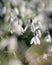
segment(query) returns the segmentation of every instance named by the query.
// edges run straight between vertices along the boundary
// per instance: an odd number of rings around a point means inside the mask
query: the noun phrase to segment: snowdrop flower
[[[41,22],[44,18],[44,16],[41,12],[40,14],[36,16],[33,20],[33,23],[37,23]]]
[[[12,35],[15,31],[14,29],[10,30],[9,28],[9,30]]]
[[[22,26],[18,24],[16,23],[18,22],[14,23],[15,31],[15,33],[19,34],[17,35],[22,35],[24,32],[24,30]]]
[[[15,28],[15,33],[17,33],[19,35],[23,35],[23,34],[27,29],[29,26],[29,24],[27,24],[24,30],[21,23],[23,22],[21,21],[22,22],[16,21],[14,23],[14,28],[15,26],[14,30]]]
[[[39,25],[35,26],[32,22],[31,27],[31,31],[34,32],[38,29],[39,29]]]
[[[13,22],[15,18],[13,13],[11,11],[10,16],[10,22]]]
[[[40,30],[37,30],[36,33],[37,34],[39,38],[41,38],[41,34],[42,35]]]
[[[50,46],[49,45],[48,50],[49,53],[52,52],[52,46]]]
[[[39,44],[40,46],[40,38],[39,40],[38,36],[36,36],[38,46]]]
[[[51,40],[51,36],[49,34],[45,37],[45,41],[51,43],[52,41]]]
[[[33,19],[33,23],[37,23],[38,19],[38,17],[36,17]]]
[[[32,38],[30,42],[30,44],[33,44],[33,42],[36,46],[37,44],[40,45],[40,39],[36,36]]]
[[[12,12],[11,10],[9,17],[10,15],[10,22],[13,22],[16,18],[17,20],[17,17],[15,13],[16,13],[12,8]]]
[[[48,54],[43,54],[43,59],[47,60]]]
[[[11,17],[10,20],[11,22],[14,21],[13,17]]]
[[[6,7],[3,7],[2,12],[4,14],[6,14]]]
[[[5,65],[12,65],[10,64],[15,65],[22,65],[22,62],[18,59],[10,59],[8,63]]]
[[[15,11],[16,15],[19,15],[19,10],[16,8],[14,8],[14,13]]]
[[[20,21],[16,20],[11,22],[11,26],[13,26],[8,30],[12,33],[11,34],[15,33],[19,35],[22,35],[24,32],[24,30],[22,26],[19,22]]]
[[[35,28],[33,22],[31,25],[31,31],[34,32],[35,32]]]

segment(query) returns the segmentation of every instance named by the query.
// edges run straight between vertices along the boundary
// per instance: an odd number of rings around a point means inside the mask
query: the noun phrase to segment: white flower
[[[38,29],[39,29],[39,25],[35,26],[32,22],[31,27],[31,31],[34,32]]]
[[[33,42],[36,46],[37,44],[40,45],[40,39],[36,36],[32,38],[30,42],[30,44],[33,44]]]
[[[47,60],[48,54],[44,54],[43,57],[43,59]]]
[[[36,36],[38,46],[39,44],[40,46],[40,38],[39,40],[38,36]]]
[[[24,30],[22,26],[21,25],[17,25],[17,27],[15,27],[15,31],[18,35],[22,35],[24,32]]]
[[[48,52],[52,52],[52,46],[49,46],[48,48]]]
[[[39,38],[41,38],[41,34],[42,35],[40,30],[38,30],[36,31]]]
[[[17,16],[19,14],[19,10],[16,8],[14,8],[14,12],[16,13]]]
[[[24,32],[24,30],[22,26],[21,27],[21,23],[20,25],[18,20],[11,22],[11,26],[13,26],[8,30],[12,33],[11,34],[15,33],[19,35],[22,35]]]
[[[6,14],[6,7],[3,7],[2,12],[4,14]]]
[[[11,22],[14,21],[13,17],[11,17],[10,20]]]
[[[52,42],[51,40],[51,36],[48,34],[45,38],[46,43],[47,42],[51,42],[50,43]]]
[[[35,32],[35,28],[33,22],[31,25],[31,31],[34,32]]]
[[[15,17],[12,11],[10,14],[10,22],[13,22],[14,21]]]
[[[8,65],[12,65],[10,64],[15,65],[22,65],[22,62],[18,59],[10,59],[7,64]]]
[[[33,20],[33,23],[37,23],[38,19],[37,15]]]
[[[8,47],[8,51],[12,53],[13,52],[15,52],[18,47],[18,43],[16,38],[13,36],[8,39],[9,40],[8,43],[9,41]]]

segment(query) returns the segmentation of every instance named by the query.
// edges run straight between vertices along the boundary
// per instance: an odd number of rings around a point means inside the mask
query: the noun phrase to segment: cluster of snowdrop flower
[[[25,33],[25,32],[29,26],[31,30],[31,32],[32,32],[34,36],[30,42],[30,44],[34,43],[35,45],[39,44],[40,46],[40,42],[41,34],[40,28],[37,21],[32,21],[32,23],[29,22],[25,27],[26,28],[23,28],[21,23],[23,23],[21,19],[21,21],[16,17],[15,19],[13,14],[12,13],[10,17],[10,22],[11,24],[14,28],[10,30],[8,30],[12,33],[14,33],[14,31],[17,35],[21,36],[19,35],[23,35],[23,33]],[[17,8],[16,10],[15,8],[16,12],[14,13],[18,12]]]
[[[41,32],[39,27],[38,22],[35,21],[35,23],[32,22],[31,25],[31,30],[34,36],[31,40],[30,44],[34,43],[36,46],[37,44],[40,45],[40,44]]]
[[[18,8],[15,7],[14,10],[13,8],[9,16],[10,25],[9,30],[11,34],[15,33],[20,36],[21,34],[22,36],[24,32],[25,33],[28,27],[30,27],[32,34],[33,32],[33,37],[30,42],[30,44],[33,44],[33,42],[36,46],[37,44],[40,45],[40,40],[42,36],[42,31],[41,30],[42,24],[41,26],[41,21],[43,18],[43,16],[41,14],[36,17],[31,21],[33,22],[29,22],[29,23],[25,25],[25,28],[22,27],[23,23],[22,19],[18,19],[18,17],[17,17],[19,14],[19,12]],[[19,10],[21,11],[22,18],[24,14],[24,18],[26,14],[25,15],[26,9],[23,7],[25,7],[25,3],[22,3],[24,4],[20,7],[23,9]],[[51,36],[48,34],[45,38],[46,43],[47,42],[51,42]],[[41,16],[41,20],[40,18]],[[25,21],[24,23],[26,23]],[[24,9],[25,9],[25,10],[24,11]],[[27,19],[27,21],[28,21],[28,20]],[[11,28],[10,29],[10,27],[11,27]],[[27,32],[27,34],[28,34],[28,33]]]
[[[9,7],[9,9],[7,10],[6,7],[3,8],[3,13],[6,14],[6,19],[8,15],[9,29],[8,30],[11,34],[15,33],[19,36],[23,35],[27,31],[28,28],[30,28],[31,32],[33,33],[33,37],[31,38],[31,40],[30,40],[30,44],[33,44],[34,43],[35,45],[40,45],[41,42],[41,40],[40,40],[42,36],[42,30],[45,30],[45,32],[47,31],[45,29],[47,25],[45,24],[45,27],[43,23],[43,27],[41,23],[42,22],[42,19],[44,21],[44,19],[45,17],[43,15],[40,14],[40,15],[37,15],[36,17],[34,17],[33,13],[34,14],[34,12],[30,8],[26,8],[26,6],[25,6],[25,2],[23,2],[19,9],[17,7],[15,7],[12,9]],[[7,39],[2,40],[1,45],[0,45],[0,48],[4,49],[7,45],[9,49],[8,50],[12,50],[13,51],[14,49],[16,49],[16,44],[18,43],[16,42],[16,38],[10,38],[10,40]],[[45,40],[46,42],[52,42],[51,40],[51,37],[49,33],[45,38]],[[21,16],[21,19],[18,18],[19,15]],[[31,19],[32,18],[32,22],[31,23],[29,19]],[[23,25],[25,25],[25,28],[23,28]],[[6,42],[11,41],[9,43]],[[13,54],[16,54],[13,52]],[[6,11],[8,12],[6,13]],[[33,16],[31,17],[31,15]],[[25,20],[27,18],[27,20]],[[8,11],[9,10],[9,12]],[[30,18],[28,19],[28,18]],[[35,18],[33,19],[33,18]],[[12,41],[14,41],[12,42]],[[33,8],[32,8],[33,9]],[[46,21],[47,22],[47,21]],[[27,33],[28,34],[28,33]],[[46,56],[46,55],[45,56]]]

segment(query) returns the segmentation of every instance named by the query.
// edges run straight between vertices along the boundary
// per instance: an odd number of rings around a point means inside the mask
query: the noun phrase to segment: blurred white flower
[[[31,31],[34,32],[38,29],[39,29],[39,25],[35,26],[32,22],[31,27]]]
[[[10,27],[9,30],[11,33],[11,34],[16,33],[18,35],[22,35],[24,32],[24,30],[21,23],[23,23],[21,22],[23,21],[19,22],[18,18],[17,20],[10,22],[11,29]]]
[[[35,32],[35,28],[33,22],[31,25],[31,31],[34,32]]]
[[[5,65],[12,65],[10,64],[15,65],[23,65],[21,61],[18,59],[10,59],[8,63]]]
[[[38,19],[38,16],[36,16],[33,20],[32,22],[35,23],[37,23]]]
[[[28,24],[27,24],[24,30],[24,33],[26,31],[29,26]]]
[[[9,38],[8,43],[9,41],[8,47],[8,51],[12,53],[13,52],[15,52],[18,47],[18,43],[17,39],[13,36]]]
[[[52,46],[50,46],[49,45],[48,50],[49,53],[52,52]]]
[[[40,38],[39,40],[38,36],[36,36],[38,46],[39,44],[40,46]]]
[[[6,14],[6,7],[3,7],[2,12],[4,14]]]
[[[42,34],[40,30],[39,29],[35,32],[38,32],[36,33],[40,39],[42,35]]]
[[[19,15],[19,10],[16,8],[14,8],[14,13],[15,11],[16,15]]]
[[[36,36],[32,38],[30,42],[30,44],[33,44],[33,42],[36,46],[37,44],[40,45],[40,39]]]
[[[17,19],[17,17],[15,13],[16,12],[12,12],[14,11],[12,10],[9,16],[10,16],[10,22],[12,22]]]
[[[43,53],[45,54],[43,54],[43,59],[47,60],[48,54]]]
[[[17,25],[17,28],[15,25],[15,33],[17,33],[19,35],[23,35],[24,31],[23,27],[21,25]]]
[[[52,42],[51,37],[49,34],[45,37],[45,41],[48,42],[52,43],[50,42]]]

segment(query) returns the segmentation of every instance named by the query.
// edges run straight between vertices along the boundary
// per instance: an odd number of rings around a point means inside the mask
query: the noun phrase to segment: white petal
[[[16,8],[14,9],[16,14],[18,15],[19,13],[18,9]]]
[[[40,40],[36,35],[37,43],[39,46],[40,44]]]
[[[43,57],[43,59],[47,60],[48,55],[46,54],[44,54]]]
[[[52,52],[52,46],[49,46],[48,48],[48,52]]]
[[[33,44],[34,40],[34,37],[33,37],[30,42],[30,44]]]
[[[21,27],[23,26],[17,25],[15,32],[19,35],[22,35],[24,32],[23,28]]]
[[[29,26],[30,25],[26,25],[26,28],[25,26],[24,33],[26,31]]]
[[[2,11],[4,15],[6,12],[6,7],[4,7]]]
[[[37,35],[40,39],[41,38],[41,34],[42,35],[40,30],[37,30]]]
[[[45,41],[48,42],[52,42],[51,40],[51,36],[49,35],[48,34],[45,38]]]
[[[35,43],[33,44],[37,45],[37,41],[36,37],[33,37],[31,40],[30,44],[31,44]]]
[[[35,27],[33,23],[31,25],[31,31],[34,32],[35,32]]]

